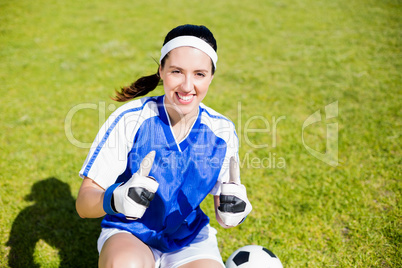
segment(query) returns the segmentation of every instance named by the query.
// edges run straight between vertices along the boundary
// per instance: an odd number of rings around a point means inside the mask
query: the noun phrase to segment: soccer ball
[[[272,268],[283,268],[282,264],[278,257],[269,250],[261,246],[255,245],[249,245],[240,248],[233,253],[228,259],[226,263],[226,268],[257,268],[261,267]]]

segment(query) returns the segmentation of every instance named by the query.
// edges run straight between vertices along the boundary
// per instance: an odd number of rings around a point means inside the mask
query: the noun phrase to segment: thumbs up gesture
[[[148,176],[153,164],[155,156],[155,151],[151,151],[143,160],[138,171],[124,184],[114,184],[106,190],[104,201],[104,210],[109,214],[123,213],[127,219],[134,220],[141,218],[150,204],[154,197],[159,185],[157,181],[152,177]],[[109,202],[110,206],[105,203]]]
[[[241,223],[252,210],[252,206],[248,199],[245,186],[240,183],[240,180],[238,164],[234,157],[231,157],[230,161],[229,174],[229,183],[223,183],[221,187],[220,201],[220,205],[218,208],[218,214],[222,220],[225,225],[232,226],[236,226]]]

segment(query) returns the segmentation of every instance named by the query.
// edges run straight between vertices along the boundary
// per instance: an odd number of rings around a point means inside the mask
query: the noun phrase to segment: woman
[[[224,267],[216,241],[216,230],[209,225],[209,219],[202,211],[199,206],[208,194],[214,195],[216,218],[224,228],[235,226],[242,222],[251,210],[244,186],[240,184],[238,168],[234,159],[238,159],[238,142],[233,123],[221,115],[201,103],[213,79],[217,60],[217,45],[213,35],[205,26],[183,25],[172,29],[166,37],[161,52],[160,65],[156,74],[140,78],[130,86],[123,88],[116,96],[116,101],[127,101],[152,91],[162,79],[165,95],[157,97],[144,97],[124,104],[111,115],[99,132],[80,172],[83,179],[76,204],[78,214],[85,219],[104,216],[101,235],[98,240],[99,267]]]

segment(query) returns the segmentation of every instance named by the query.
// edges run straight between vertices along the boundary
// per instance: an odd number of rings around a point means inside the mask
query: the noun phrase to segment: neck
[[[167,111],[174,134],[175,138],[178,142],[179,142],[186,137],[197,118],[198,114],[198,109],[193,112],[192,113],[183,115],[173,108],[171,107],[167,107]]]
[[[172,126],[179,125],[189,125],[191,126],[197,118],[199,110],[198,109],[188,114],[182,114],[179,109],[179,108],[170,107],[166,107],[167,112]]]

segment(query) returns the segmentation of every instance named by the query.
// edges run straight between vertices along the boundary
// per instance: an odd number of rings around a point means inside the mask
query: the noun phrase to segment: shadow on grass
[[[75,201],[71,194],[71,190],[69,185],[55,178],[48,178],[34,184],[30,194],[26,198],[31,201],[35,201],[35,204],[22,210],[13,223],[9,241],[6,243],[10,248],[9,260],[9,267],[33,267],[50,266],[44,263],[39,264],[34,261],[35,246],[40,239],[52,247],[58,250],[60,263],[59,267],[97,267],[98,255],[96,247],[96,243],[100,230],[100,219],[81,219],[76,212],[75,207]],[[49,252],[41,252],[41,259],[45,258]]]

